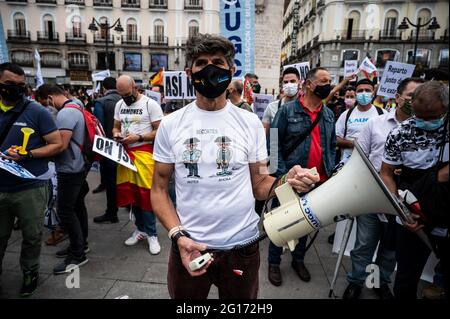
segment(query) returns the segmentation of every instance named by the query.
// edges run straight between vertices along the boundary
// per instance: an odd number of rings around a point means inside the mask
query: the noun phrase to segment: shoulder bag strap
[[[343,138],[345,139],[347,134],[348,125],[348,121],[350,117],[350,116],[353,111],[355,107],[353,107],[349,109],[346,116],[344,130],[344,134]]]

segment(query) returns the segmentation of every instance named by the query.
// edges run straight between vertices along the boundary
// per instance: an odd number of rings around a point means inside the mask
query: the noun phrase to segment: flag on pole
[[[377,68],[369,58],[370,57],[366,57],[361,64],[359,68],[359,70],[363,73],[366,78],[373,82],[374,79],[377,75]]]
[[[159,85],[163,85],[164,73],[164,68],[160,68],[159,71],[150,78],[150,85],[154,86]]]
[[[44,82],[41,70],[41,63],[40,65],[41,58],[39,53],[37,49],[35,49],[34,57],[36,61],[36,67],[37,65],[36,74],[36,88],[39,88]]]
[[[245,77],[244,80],[243,87],[244,85],[243,95],[243,99],[248,103],[251,105],[253,102],[253,93],[251,84],[248,77]]]

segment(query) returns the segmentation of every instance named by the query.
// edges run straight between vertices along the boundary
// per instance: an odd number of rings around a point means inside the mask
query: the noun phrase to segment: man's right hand
[[[207,245],[194,242],[193,240],[185,236],[183,236],[178,239],[177,243],[180,253],[181,258],[183,265],[191,276],[195,277],[196,276],[200,276],[206,273],[207,269],[210,265],[213,259],[209,260],[203,267],[195,271],[191,271],[189,267],[189,263],[196,258],[202,255],[201,252],[207,249]]]
[[[425,227],[426,226],[421,223],[419,223],[420,216],[416,214],[412,214],[413,219],[414,217],[415,222],[413,223],[409,223],[405,221],[403,222],[403,226],[410,231],[415,232]]]

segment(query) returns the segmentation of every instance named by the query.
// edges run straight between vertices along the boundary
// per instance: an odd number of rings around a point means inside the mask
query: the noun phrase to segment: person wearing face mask
[[[22,246],[20,260],[20,266],[23,273],[23,284],[20,292],[20,296],[29,296],[36,290],[39,274],[41,244],[44,215],[49,195],[48,178],[44,177],[48,174],[48,160],[61,151],[62,143],[60,134],[49,112],[36,102],[30,101],[24,97],[25,73],[18,65],[10,63],[2,63],[0,69],[0,156],[16,162],[37,177],[36,179],[21,178],[0,168],[0,275],[2,271],[2,262],[12,230],[14,218],[18,218],[22,235]],[[30,136],[26,149],[27,153],[23,156],[19,152],[24,139],[23,128],[29,128],[34,131]]]
[[[285,180],[299,192],[308,192],[319,178],[298,166],[291,169],[284,179],[278,180],[268,174],[266,140],[262,124],[257,115],[236,107],[226,99],[226,91],[236,70],[234,65],[235,45],[225,37],[207,34],[198,34],[189,39],[186,46],[187,73],[196,89],[196,100],[183,108],[165,117],[162,121],[156,137],[154,157],[155,161],[154,181],[151,196],[155,212],[161,222],[169,232],[172,243],[169,260],[167,281],[170,297],[178,299],[207,299],[212,284],[217,285],[220,299],[256,299],[258,291],[260,254],[258,242],[259,234],[259,217],[255,211],[255,199],[265,200],[275,182],[279,185]],[[214,250],[213,260],[207,260],[199,270],[191,270],[189,263],[204,252]],[[177,200],[176,211],[169,198],[169,181],[174,171]],[[188,174],[193,169],[191,163],[195,163],[195,174]]]
[[[354,106],[356,102],[356,95],[355,88],[352,86],[348,86],[345,90],[344,98],[344,102],[346,110],[351,108],[354,107]]]
[[[296,165],[308,168],[316,167],[320,177],[318,184],[325,182],[330,175],[334,166],[336,147],[336,140],[333,111],[322,103],[330,96],[331,88],[331,77],[327,69],[318,67],[310,70],[307,75],[303,86],[305,91],[304,95],[290,102],[283,105],[276,115],[271,127],[278,130],[278,165],[276,175],[281,176]],[[304,263],[306,248],[307,236],[303,236],[293,251],[291,266],[302,281],[308,282],[312,278]],[[270,243],[269,248],[268,261],[269,265],[268,278],[273,285],[278,286],[282,285],[282,277],[280,268],[282,248]]]
[[[372,101],[374,92],[374,86],[371,80],[365,79],[360,79],[356,85],[356,97],[357,105],[347,110],[341,114],[336,123],[337,146],[341,149],[341,162],[345,164],[350,157],[353,150],[353,140],[357,139],[360,131],[367,123],[369,119],[385,113],[384,110],[378,108],[372,105]]]
[[[276,114],[281,107],[281,106],[290,101],[295,100],[298,96],[299,92],[300,76],[298,69],[294,67],[289,67],[284,70],[282,76],[282,91],[284,96],[280,99],[272,102],[268,105],[263,115],[262,122],[265,129],[266,135],[270,134],[269,133],[270,126]]]
[[[375,263],[379,268],[380,272],[380,286],[373,289],[380,299],[393,299],[392,293],[388,285],[396,263],[395,256],[395,252],[392,246],[390,235],[392,228],[391,216],[381,217],[374,212],[374,214],[361,215],[356,218],[357,224],[355,246],[351,252],[352,270],[347,275],[347,279],[349,284],[343,295],[343,299],[357,299],[359,296],[363,287],[367,276],[366,267],[374,262],[372,262],[375,251],[378,245],[377,255]],[[384,149],[387,137],[390,131],[404,121],[410,118],[412,114],[410,104],[413,93],[418,86],[425,81],[419,78],[407,78],[402,81],[397,88],[396,101],[400,107],[393,111],[370,119],[361,131],[358,138],[358,142],[364,152],[377,171],[380,171]]]
[[[234,104],[236,106],[242,109],[244,109],[250,112],[253,112],[250,106],[247,102],[242,99],[243,85],[242,81],[240,80],[235,80],[230,83],[230,84],[227,89],[226,98],[230,100],[230,102]]]
[[[156,226],[156,219],[150,199],[150,191],[152,187],[152,178],[154,166],[153,153],[153,144],[163,113],[157,102],[138,92],[137,87],[133,79],[127,75],[122,75],[117,80],[117,93],[123,98],[117,102],[115,108],[113,138],[122,143],[132,158],[137,169],[137,173],[121,165],[117,165],[117,207],[131,206],[131,211],[134,215],[136,228],[132,235],[125,241],[125,245],[130,246],[135,245],[143,239],[147,239],[149,247],[150,254],[154,255],[159,254],[161,248],[158,240]]]
[[[450,239],[449,234],[450,220],[448,212],[449,202],[448,190],[449,172],[449,155],[448,114],[449,92],[448,87],[437,81],[430,81],[418,86],[412,96],[412,117],[403,122],[389,133],[385,146],[381,169],[381,176],[383,181],[394,196],[398,196],[398,189],[409,189],[418,199],[423,216],[414,215],[415,222],[411,224],[397,220],[396,231],[396,248],[397,270],[394,285],[394,296],[399,299],[416,299],[418,284],[425,265],[430,255],[430,250],[414,232],[422,228],[430,239],[442,266],[445,293],[448,299],[450,284]],[[396,178],[393,173],[397,168],[401,168],[401,174]],[[404,102],[402,108],[408,112],[409,103]],[[432,194],[427,190],[432,189]]]

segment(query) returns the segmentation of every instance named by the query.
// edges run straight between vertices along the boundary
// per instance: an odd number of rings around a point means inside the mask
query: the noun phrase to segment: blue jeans
[[[376,214],[357,216],[357,224],[356,239],[354,248],[351,252],[352,267],[352,271],[347,274],[347,280],[352,283],[362,286],[364,285],[366,277],[369,273],[366,272],[367,265],[372,264],[372,260],[379,240],[380,242],[377,253],[377,257],[375,263],[379,267],[380,273],[380,285],[391,283],[390,277],[394,270],[396,264],[395,251],[386,248],[383,238],[384,231],[388,223],[381,222]]]
[[[136,206],[132,206],[132,211],[135,217],[135,224],[138,230],[142,232],[144,232],[149,236],[157,236],[156,225],[156,219],[154,214],[155,213],[142,210],[140,207]]]

